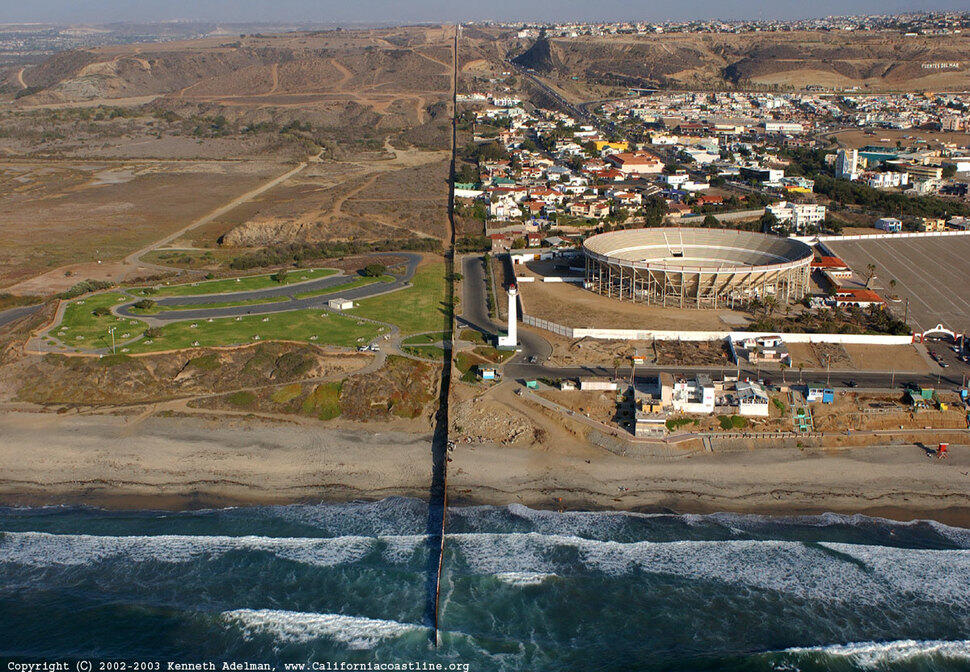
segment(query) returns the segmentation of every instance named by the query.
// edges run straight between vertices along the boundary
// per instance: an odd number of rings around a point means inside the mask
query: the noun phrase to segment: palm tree
[[[799,371],[799,383],[802,383],[802,373],[805,366],[804,362],[800,362],[796,365]]]
[[[891,278],[889,281],[889,286],[891,294],[891,296],[895,296],[894,290],[897,284],[897,280],[895,278]]]
[[[869,289],[871,281],[875,278],[876,272],[876,267],[872,262],[866,265],[867,279],[865,284],[865,288]]]

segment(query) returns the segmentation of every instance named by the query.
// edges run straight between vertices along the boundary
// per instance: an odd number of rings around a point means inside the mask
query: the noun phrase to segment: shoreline
[[[0,414],[0,507],[82,506],[112,510],[191,510],[226,507],[371,501],[397,496],[427,500],[431,473],[430,437],[426,434],[271,423],[250,418],[142,417],[118,415],[74,415],[9,411]],[[658,458],[626,458],[598,448],[514,447],[488,444],[459,444],[450,455],[449,506],[521,504],[536,509],[688,514],[733,513],[783,517],[828,514],[863,515],[900,521],[931,520],[970,529],[970,452],[960,446],[945,463],[925,456],[914,445],[867,446],[836,450],[772,448]]]

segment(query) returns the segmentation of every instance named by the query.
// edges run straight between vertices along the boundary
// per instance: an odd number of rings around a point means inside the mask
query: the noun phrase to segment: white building
[[[826,207],[822,205],[797,203],[790,203],[783,201],[767,206],[766,211],[774,215],[780,223],[790,223],[793,229],[797,231],[802,231],[808,226],[818,224],[825,220]]]
[[[909,174],[905,172],[876,172],[867,174],[866,181],[866,185],[876,188],[888,188],[905,186],[909,184]]]
[[[795,122],[769,121],[764,122],[765,133],[801,133],[805,130],[803,124]]]
[[[837,152],[835,167],[835,173],[837,178],[855,181],[858,177],[858,149],[853,149],[849,150],[841,149]]]
[[[694,379],[679,378],[674,381],[671,397],[672,409],[679,412],[705,414],[713,413],[715,405],[715,389],[710,377],[699,373]]]
[[[328,300],[328,307],[333,310],[349,310],[354,308],[354,301],[338,297]]]
[[[768,417],[770,400],[766,391],[763,386],[755,382],[749,381],[738,381],[736,386],[739,414],[743,416]]]

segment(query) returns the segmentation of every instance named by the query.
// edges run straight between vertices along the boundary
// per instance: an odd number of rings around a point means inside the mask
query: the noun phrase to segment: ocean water
[[[428,617],[429,557],[426,503],[393,497],[375,503],[241,508],[187,512],[115,512],[70,508],[0,509],[0,658],[6,660],[123,660],[268,662],[283,671],[285,663],[463,663],[472,671],[802,670],[970,670],[970,531],[929,522],[900,523],[860,516],[778,518],[736,515],[662,515],[536,511],[520,506],[450,508],[440,602],[441,644],[433,646]]]

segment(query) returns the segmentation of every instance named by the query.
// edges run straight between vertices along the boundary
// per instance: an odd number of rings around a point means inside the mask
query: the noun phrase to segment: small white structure
[[[349,310],[354,308],[354,301],[339,297],[328,300],[328,308],[335,310]]]
[[[616,381],[605,378],[584,378],[580,380],[580,391],[614,391],[618,388]]]
[[[517,345],[517,297],[518,293],[516,285],[513,284],[508,287],[508,323],[507,334],[498,338],[498,347],[515,348]]]
[[[743,416],[768,417],[770,400],[763,386],[756,382],[750,381],[738,381],[736,387],[739,410],[739,414]]]
[[[715,388],[709,376],[699,373],[695,378],[691,379],[680,377],[674,381],[672,392],[672,406],[675,411],[686,413],[709,414],[714,412],[715,404]]]

